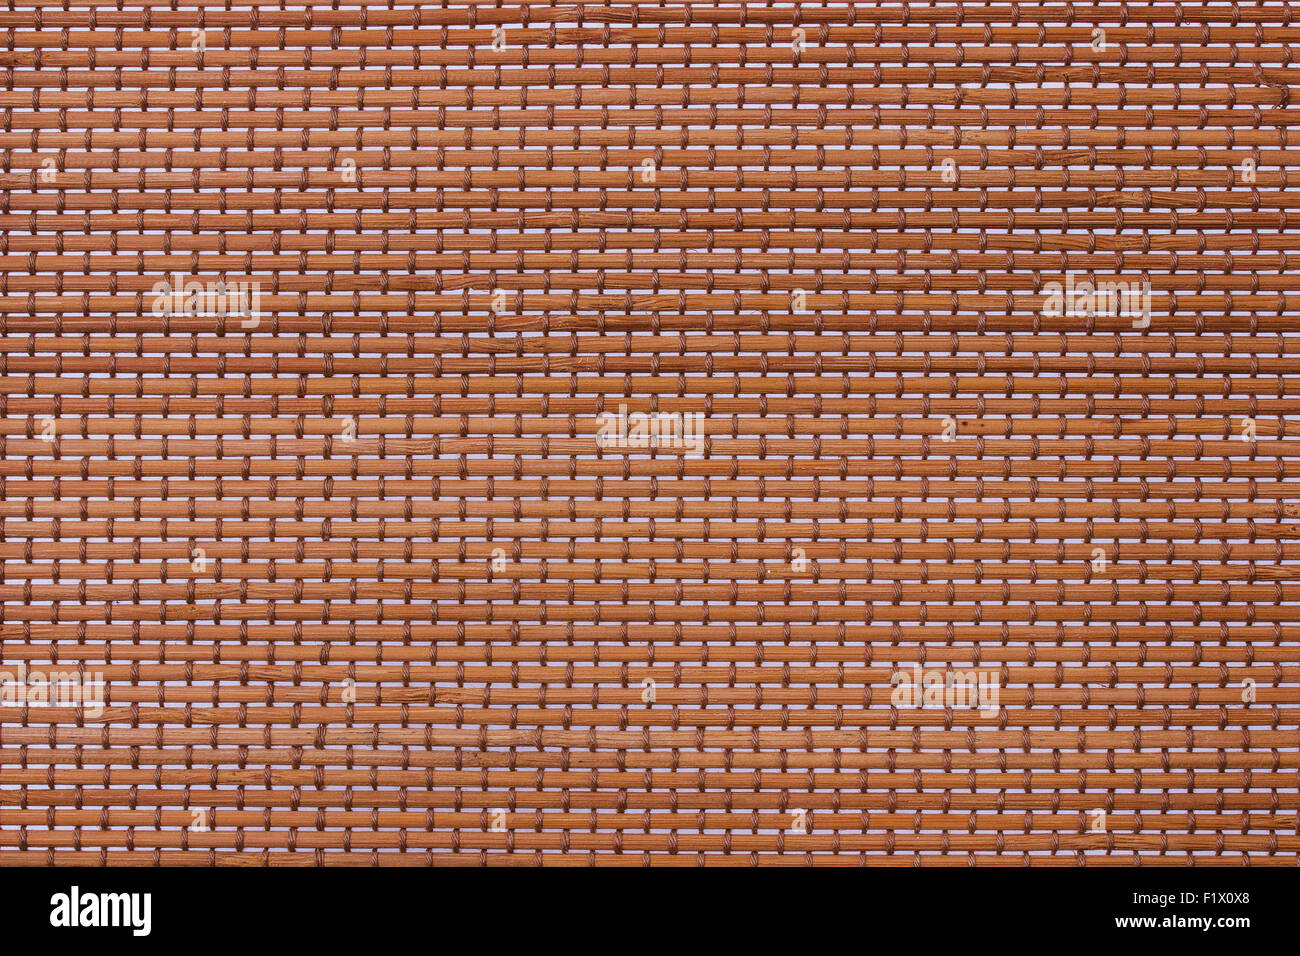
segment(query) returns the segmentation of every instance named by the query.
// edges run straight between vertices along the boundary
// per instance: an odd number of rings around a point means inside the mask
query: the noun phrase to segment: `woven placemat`
[[[122,865],[1295,865],[1300,844],[1300,387],[1300,253],[1292,47],[1300,38],[1290,3],[590,4],[11,0],[0,14],[0,672],[0,863]]]

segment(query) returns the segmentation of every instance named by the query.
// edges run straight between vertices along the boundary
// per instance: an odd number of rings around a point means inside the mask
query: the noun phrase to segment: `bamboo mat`
[[[1293,9],[1289,3],[533,4],[197,0],[10,1],[0,13],[0,672],[0,863],[12,865],[1297,865],[1300,811],[1300,276]]]

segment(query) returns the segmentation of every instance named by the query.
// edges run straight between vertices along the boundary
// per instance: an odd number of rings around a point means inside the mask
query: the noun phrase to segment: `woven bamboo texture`
[[[9,4],[0,13],[0,664],[11,690],[0,715],[0,865],[1288,865],[1300,850],[1300,261],[1293,13],[1290,3],[626,3],[543,6],[503,2],[154,0]],[[53,699],[56,675],[84,696]]]

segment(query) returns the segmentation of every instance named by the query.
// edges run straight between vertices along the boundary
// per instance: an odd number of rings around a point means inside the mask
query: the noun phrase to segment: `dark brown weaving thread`
[[[1300,841],[1300,397],[1291,391],[1300,343],[1292,46],[1300,37],[1289,3],[757,5],[308,2],[306,10],[242,0],[8,1],[1,13],[0,679],[0,864],[754,865],[1296,865]],[[699,415],[703,439],[615,448],[601,429],[687,428]],[[59,672],[102,687],[103,708],[31,690]]]

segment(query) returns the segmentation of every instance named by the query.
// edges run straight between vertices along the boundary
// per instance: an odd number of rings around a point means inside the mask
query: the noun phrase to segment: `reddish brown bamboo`
[[[314,2],[289,9],[206,0],[61,4],[14,0],[0,24],[0,865],[544,865],[1296,865],[1300,856],[1300,212],[1293,60],[1300,29],[1288,4],[730,5]],[[42,699],[34,674],[81,696]]]

